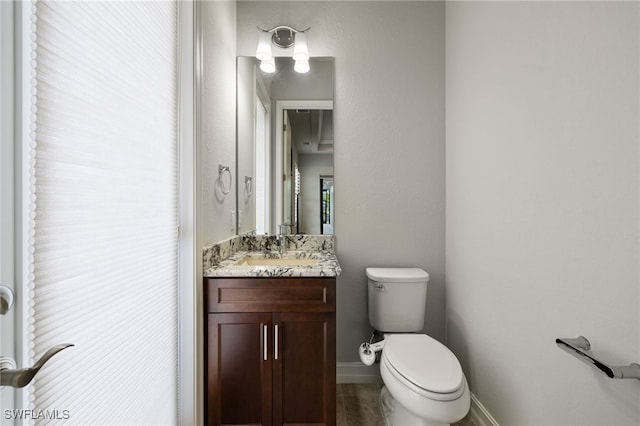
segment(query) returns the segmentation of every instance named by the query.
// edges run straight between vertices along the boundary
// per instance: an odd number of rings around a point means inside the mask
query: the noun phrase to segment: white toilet
[[[375,352],[382,350],[380,362],[381,375],[385,386],[381,393],[381,401],[388,423],[393,426],[424,426],[447,425],[461,420],[470,409],[470,392],[459,362],[453,353],[438,341],[424,334],[416,333],[422,330],[426,305],[426,292],[429,275],[420,268],[367,268],[369,322],[374,329],[384,334],[384,339],[374,343],[363,343],[360,347],[360,355],[363,362],[370,366],[375,360]]]

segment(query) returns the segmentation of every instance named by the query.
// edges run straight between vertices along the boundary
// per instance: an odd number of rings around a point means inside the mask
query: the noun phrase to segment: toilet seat
[[[432,338],[424,334],[392,334],[387,336],[381,360],[389,367],[389,372],[417,393],[434,400],[445,401],[457,399],[463,394],[466,386],[462,369],[455,355],[444,345]]]

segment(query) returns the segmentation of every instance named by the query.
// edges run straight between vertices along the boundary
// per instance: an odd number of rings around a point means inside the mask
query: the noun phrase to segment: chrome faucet
[[[286,251],[286,225],[284,224],[280,224],[279,227],[278,237],[279,249],[279,253],[281,257]]]
[[[291,224],[288,224],[285,223],[278,225],[279,229],[278,235],[279,251],[280,256],[284,255],[286,253],[287,247],[287,238],[286,236],[289,232],[290,227],[291,229]]]
[[[31,368],[15,369],[15,363],[13,359],[4,357],[0,358],[0,386],[9,386],[19,388],[26,386],[49,359],[60,351],[69,347],[74,346],[73,344],[60,344],[54,346],[47,351],[45,353]]]

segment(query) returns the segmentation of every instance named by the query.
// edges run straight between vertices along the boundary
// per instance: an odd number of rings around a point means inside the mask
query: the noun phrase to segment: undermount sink
[[[303,258],[299,258],[295,256],[285,254],[281,257],[270,257],[263,255],[247,255],[236,262],[236,266],[244,266],[248,267],[257,266],[290,266],[294,267],[299,266],[316,266],[320,263],[318,259],[305,257]]]

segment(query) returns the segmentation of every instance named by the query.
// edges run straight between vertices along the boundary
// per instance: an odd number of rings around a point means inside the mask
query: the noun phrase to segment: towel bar
[[[625,379],[640,379],[640,364],[634,363],[627,366],[609,366],[603,362],[594,357],[590,350],[591,346],[589,341],[583,335],[576,338],[560,338],[556,339],[556,344],[562,349],[584,362],[592,366],[610,378]]]

